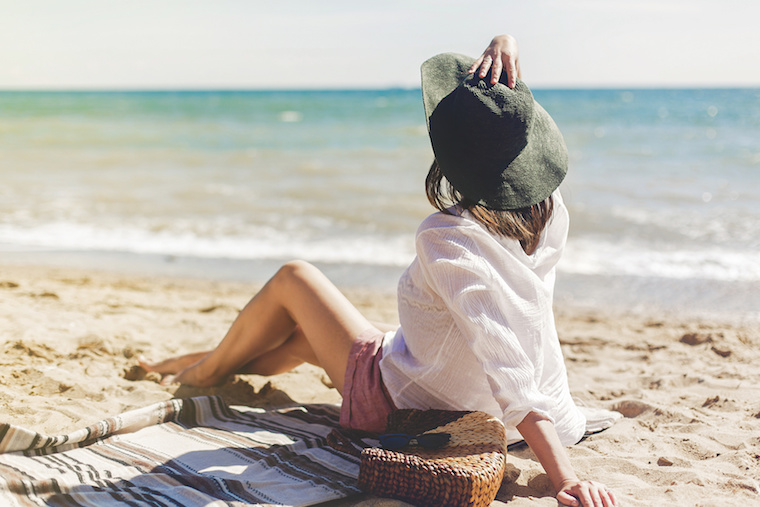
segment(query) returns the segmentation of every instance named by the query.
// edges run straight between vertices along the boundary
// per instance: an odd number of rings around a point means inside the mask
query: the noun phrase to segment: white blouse
[[[554,194],[554,212],[533,255],[526,255],[518,241],[491,234],[466,211],[459,216],[437,212],[425,219],[417,231],[416,242],[417,256],[401,277],[398,288],[400,329],[385,336],[380,367],[384,383],[397,408],[430,408],[483,411],[501,418],[507,429],[510,442],[522,439],[515,428],[531,410],[553,421],[561,442],[566,446],[578,442],[584,434],[585,419],[571,398],[562,354],[555,327],[552,305],[556,266],[566,242],[569,218],[560,194],[557,190]]]

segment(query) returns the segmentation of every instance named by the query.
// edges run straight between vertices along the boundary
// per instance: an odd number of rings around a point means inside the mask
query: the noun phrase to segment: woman
[[[499,416],[513,437],[518,433],[530,446],[551,479],[561,504],[591,506],[617,506],[614,495],[601,484],[577,479],[563,446],[574,444],[583,436],[585,420],[571,399],[552,313],[554,269],[566,241],[568,218],[558,187],[567,171],[567,154],[562,137],[548,114],[534,101],[529,89],[521,82],[516,41],[508,35],[496,36],[478,60],[452,54],[436,55],[422,65],[423,99],[435,158],[426,181],[428,198],[439,211],[426,219],[416,233],[417,257],[398,282],[400,328],[390,331],[370,323],[317,268],[299,260],[284,265],[242,311],[216,349],[142,365],[165,376],[163,382],[205,386],[217,385],[232,373],[278,374],[305,362],[323,367],[342,396],[341,425],[381,432],[388,413],[395,408],[435,408],[484,411]]]

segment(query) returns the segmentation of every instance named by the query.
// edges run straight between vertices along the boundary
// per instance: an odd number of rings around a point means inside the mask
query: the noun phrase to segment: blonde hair
[[[528,207],[512,210],[492,210],[464,196],[453,187],[443,174],[437,162],[434,159],[426,179],[426,192],[429,202],[440,211],[447,214],[452,214],[449,208],[454,205],[470,212],[474,218],[493,234],[508,237],[519,241],[524,251],[529,255],[533,253],[537,247],[542,233],[553,212],[553,200],[551,196],[541,202]]]

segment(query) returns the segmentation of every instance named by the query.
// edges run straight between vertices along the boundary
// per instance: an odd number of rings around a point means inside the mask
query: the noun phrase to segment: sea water
[[[299,257],[317,263],[340,284],[392,290],[400,273],[414,257],[414,231],[431,209],[424,196],[424,179],[432,157],[418,90],[315,91],[87,92],[0,92],[0,263],[39,263],[173,275],[263,281],[285,260]],[[562,129],[570,154],[570,170],[561,190],[572,215],[567,251],[558,268],[558,300],[626,308],[760,316],[760,89],[632,90],[534,90],[534,95]]]

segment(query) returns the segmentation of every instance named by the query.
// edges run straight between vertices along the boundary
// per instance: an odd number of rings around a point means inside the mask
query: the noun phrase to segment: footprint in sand
[[[612,407],[612,410],[619,412],[626,418],[634,418],[644,413],[654,409],[654,407],[646,403],[635,400],[624,400],[619,402]]]

